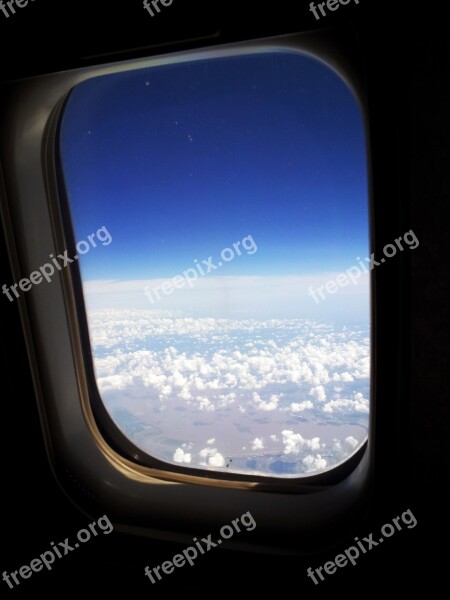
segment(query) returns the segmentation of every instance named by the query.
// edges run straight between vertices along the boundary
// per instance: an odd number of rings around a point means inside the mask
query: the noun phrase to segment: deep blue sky
[[[299,275],[341,270],[355,264],[355,256],[368,256],[367,188],[364,131],[358,105],[346,85],[333,71],[316,60],[294,53],[274,53],[191,62],[94,78],[77,86],[70,96],[62,121],[61,148],[63,165],[77,241],[105,225],[114,239],[110,246],[87,253],[81,261],[84,279],[144,279],[174,276],[191,266],[194,259],[204,259],[250,234],[258,245],[258,252],[227,264],[219,275]]]

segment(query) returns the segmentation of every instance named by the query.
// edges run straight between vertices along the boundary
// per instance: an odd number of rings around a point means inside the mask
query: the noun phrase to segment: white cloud
[[[261,438],[256,437],[253,441],[252,444],[252,450],[254,451],[263,449],[264,447],[263,439]]]
[[[315,456],[311,455],[307,455],[302,461],[306,468],[306,471],[309,472],[323,469],[327,467],[327,462],[319,453]]]
[[[216,466],[220,467],[225,465],[225,460],[222,454],[218,452],[217,448],[206,447],[199,451],[200,460],[199,463],[204,466]]]
[[[369,403],[368,399],[365,399],[362,394],[358,392],[353,394],[353,399],[339,399],[330,401],[325,404],[322,410],[326,413],[332,413],[336,410],[339,411],[342,409],[346,409],[351,412],[369,413]]]
[[[214,411],[215,409],[214,405],[213,405],[207,397],[203,396],[197,396],[196,400],[198,401],[198,406],[200,410],[209,411]]]
[[[352,408],[354,407],[354,403],[352,400],[348,399],[340,399],[336,400],[330,401],[329,402],[325,404],[322,410],[326,413],[333,413],[335,409],[348,408]]]
[[[339,336],[332,331],[319,333],[323,327],[313,323],[303,324],[298,320],[284,320],[274,319],[267,321],[155,317],[155,311],[93,311],[88,318],[95,352],[95,365],[100,391],[105,392],[135,388],[140,381],[146,388],[153,388],[163,397],[177,397],[187,403],[200,393],[199,408],[206,411],[231,407],[238,398],[237,391],[252,394],[252,404],[257,411],[272,412],[280,409],[284,392],[273,391],[287,385],[296,386],[310,385],[310,394],[316,402],[325,403],[327,396],[326,387],[330,381],[345,383],[355,380],[368,380],[368,344],[353,341],[349,335]],[[284,344],[266,338],[263,344],[254,344],[250,351],[244,342],[240,351],[215,350],[211,355],[193,350],[207,339],[227,340],[236,335],[261,336],[268,329],[293,332]],[[192,350],[189,354],[173,346],[160,350],[152,350],[155,339],[168,339],[175,335],[189,340]],[[361,394],[349,408],[361,412],[367,412],[368,404]],[[311,406],[304,400],[290,403],[292,411],[299,412]],[[243,414],[249,408],[240,395],[239,409]],[[305,341],[300,334],[306,324],[311,333]],[[342,405],[328,403],[324,412],[330,412]],[[328,377],[328,369],[332,370],[333,378]],[[334,390],[340,394],[342,385]],[[126,350],[131,343],[133,350]],[[139,343],[143,349],[135,349]],[[342,370],[340,375],[335,368]]]
[[[369,400],[364,398],[362,393],[359,392],[354,394],[355,402],[355,410],[359,412],[369,412]]]
[[[281,394],[276,395],[275,393],[271,395],[268,401],[262,400],[259,394],[255,392],[253,395],[253,402],[255,406],[258,410],[265,411],[272,411],[278,409],[278,404],[280,400]]]
[[[301,452],[304,448],[308,448],[312,450],[316,450],[320,449],[320,437],[315,437],[311,439],[304,439],[300,433],[295,433],[291,430],[283,430],[281,433],[284,446],[283,454],[297,454]]]
[[[312,409],[314,405],[311,401],[307,400],[300,403],[291,403],[290,408],[291,412],[301,412],[308,409]]]
[[[229,406],[235,402],[236,397],[236,393],[235,392],[231,392],[227,394],[220,394],[218,397],[218,406],[221,408],[228,406]],[[215,381],[217,382],[220,380],[216,379]],[[219,383],[216,384],[219,386]]]
[[[322,402],[326,400],[326,395],[324,387],[321,385],[317,385],[310,390],[310,395],[311,395],[320,402]]]
[[[189,400],[192,399],[192,395],[188,388],[186,387],[181,390],[181,391],[178,395],[181,399],[185,400]]]
[[[325,428],[357,421],[363,427],[369,411],[370,346],[368,336],[354,327],[347,329],[300,319],[226,319],[185,317],[179,314],[152,310],[96,310],[88,313],[97,383],[106,407],[117,421],[133,417],[145,428],[156,427],[160,433],[154,443],[150,435],[145,434],[145,451],[172,455],[175,462],[213,466],[224,461],[216,440],[227,435],[227,453],[240,452],[243,446],[254,452],[282,451],[282,460],[301,462],[307,455],[331,465],[353,451],[351,441],[331,442],[336,431],[327,436]],[[175,428],[195,444],[178,448],[173,442]],[[142,428],[129,437],[138,444],[143,442]],[[318,425],[324,425],[325,449],[316,434],[319,430]],[[347,438],[362,439],[355,428]],[[199,450],[207,439],[207,451]],[[167,447],[159,446],[164,438]],[[320,450],[320,458],[314,455]]]
[[[342,450],[341,441],[335,438],[336,439],[333,439],[333,449],[338,452],[341,452]]]
[[[185,453],[185,451],[181,448],[177,448],[173,456],[173,461],[177,463],[191,463],[191,454],[189,453]]]
[[[342,372],[340,378],[342,382],[353,382],[354,380],[353,376],[350,373],[346,372]]]
[[[209,466],[220,467],[224,466],[225,464],[225,460],[221,453],[216,452],[213,456],[208,457],[208,462]]]
[[[345,442],[353,449],[358,445],[358,440],[356,439],[352,436],[349,436],[345,438]]]

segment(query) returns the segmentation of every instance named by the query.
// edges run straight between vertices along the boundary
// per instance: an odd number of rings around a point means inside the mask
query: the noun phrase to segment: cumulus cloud
[[[307,455],[302,461],[306,468],[307,472],[315,471],[325,469],[327,466],[327,462],[319,453],[315,456],[311,455]]]
[[[222,454],[218,452],[217,448],[206,447],[202,449],[199,453],[200,459],[199,464],[205,466],[221,467],[225,465],[225,459]]]
[[[213,394],[217,401],[213,404],[223,407],[232,404],[237,398],[236,390],[247,390],[253,394],[253,403],[256,409],[266,412],[277,410],[283,397],[283,392],[265,391],[287,385],[310,386],[310,394],[317,402],[325,402],[327,395],[325,388],[330,382],[348,383],[357,380],[368,380],[370,362],[368,358],[369,349],[367,343],[357,343],[344,335],[336,336],[333,332],[309,334],[306,342],[302,337],[306,325],[298,320],[240,321],[222,319],[162,318],[153,311],[95,311],[89,315],[90,331],[95,352],[95,363],[99,384],[105,389],[123,389],[133,386],[138,377],[146,387],[155,387],[162,396],[177,395],[180,399],[189,400],[200,392],[209,399]],[[193,350],[200,342],[215,339],[225,344],[237,334],[245,336],[260,336],[277,329],[285,333],[290,331],[290,339],[281,345],[270,338],[249,347],[244,338],[241,350],[232,352],[218,348],[210,355]],[[157,341],[168,339],[175,335],[189,341],[193,351],[188,353],[172,345],[158,350],[151,350]],[[310,323],[309,330],[314,332],[314,324]],[[329,370],[334,374],[330,379]]]
[[[209,411],[214,411],[215,409],[214,405],[211,402],[207,397],[203,396],[197,396],[196,400],[198,401],[198,407],[200,410]]]
[[[301,412],[308,409],[312,409],[314,406],[312,402],[308,400],[300,403],[291,403],[290,408],[291,412]]]
[[[353,376],[349,373],[347,372],[343,372],[340,377],[341,381],[344,382],[353,382],[354,380]]]
[[[209,457],[208,460],[208,465],[214,467],[223,467],[225,464],[225,459],[221,453],[216,452],[214,455]]]
[[[355,410],[359,412],[364,412],[368,413],[369,411],[369,400],[364,398],[362,393],[359,392],[354,394],[355,402],[356,402],[355,406]]]
[[[231,392],[227,394],[222,394],[218,395],[218,407],[221,408],[228,406],[234,403],[236,398],[236,394],[235,392]],[[220,386],[219,385],[217,382],[217,386]],[[216,381],[218,382],[218,380],[214,380]]]
[[[326,400],[326,395],[324,387],[321,385],[320,385],[313,387],[310,391],[310,395],[311,395],[320,402],[322,402]]]
[[[369,413],[369,400],[364,398],[362,393],[358,392],[353,394],[353,398],[351,399],[340,398],[340,399],[330,401],[326,403],[323,407],[323,412],[328,413],[332,413],[336,411],[342,411],[344,408],[350,412]]]
[[[206,447],[199,451],[199,456],[203,459],[205,459],[213,455],[217,452],[217,448],[212,448]],[[204,460],[204,464],[206,464],[206,462],[208,461]]]
[[[258,410],[265,411],[272,411],[277,409],[280,398],[282,394],[277,395],[273,393],[268,401],[262,400],[259,394],[255,392],[253,394],[253,402],[255,406]]]
[[[358,440],[356,440],[353,436],[349,436],[345,438],[345,442],[353,449],[358,445]]]
[[[333,449],[338,452],[340,453],[342,450],[342,446],[340,440],[336,439],[333,439]]]
[[[191,463],[191,458],[192,458],[190,453],[186,453],[182,448],[178,447],[174,453],[173,457],[173,461],[177,463]]]
[[[178,395],[181,399],[185,400],[189,400],[193,397],[191,393],[187,387],[181,390]]]
[[[334,372],[332,376],[332,380],[333,382],[337,382],[341,381],[345,383],[349,383],[354,381],[354,378],[349,372],[345,371],[341,373]]]
[[[192,318],[176,312],[149,310],[114,310],[88,310],[88,318],[97,384],[106,407],[123,431],[138,445],[144,444],[147,452],[163,459],[172,455],[174,462],[208,467],[223,466],[226,458],[220,453],[222,438],[227,440],[227,452],[244,471],[248,468],[242,451],[265,453],[264,468],[279,460],[294,463],[301,472],[325,461],[329,466],[353,452],[354,443],[348,439],[362,439],[357,429],[346,430],[347,439],[332,441],[339,433],[335,429],[328,436],[327,428],[347,424],[364,429],[368,425],[370,368],[370,345],[366,332],[302,319],[245,319]],[[181,445],[176,443],[180,429],[184,438],[194,441]],[[312,466],[302,462],[308,455],[314,458]],[[324,443],[317,437],[319,424]],[[153,442],[150,433],[157,432]]]
[[[252,444],[252,450],[254,451],[263,449],[264,447],[263,439],[261,438],[256,437],[253,441]]]
[[[283,454],[297,454],[301,452],[304,448],[308,448],[312,450],[316,450],[320,449],[320,438],[316,437],[309,439],[303,438],[300,433],[295,433],[291,430],[283,430],[281,433],[284,446]]]

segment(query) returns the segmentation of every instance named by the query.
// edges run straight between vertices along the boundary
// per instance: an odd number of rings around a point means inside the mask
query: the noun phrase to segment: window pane
[[[353,454],[367,438],[370,382],[369,277],[367,263],[369,236],[365,137],[360,108],[346,84],[326,65],[298,52],[267,52],[149,68],[90,79],[74,88],[63,116],[60,142],[63,169],[76,240],[87,242],[77,246],[98,390],[109,413],[119,429],[143,451],[166,462],[195,468],[295,478],[329,469]]]

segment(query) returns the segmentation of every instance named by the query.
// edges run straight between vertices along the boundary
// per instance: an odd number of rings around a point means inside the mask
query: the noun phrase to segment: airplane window
[[[173,465],[197,469],[286,478],[309,476],[329,470],[348,459],[366,440],[368,431],[370,375],[369,207],[364,124],[358,102],[345,82],[327,64],[300,52],[270,51],[157,66],[91,78],[72,89],[61,120],[59,150],[75,240],[86,240],[90,233],[98,248],[80,246],[78,259],[97,388],[107,410],[118,429],[146,454]]]

